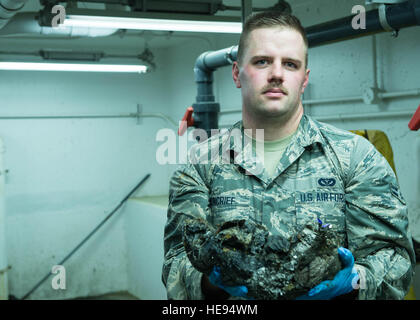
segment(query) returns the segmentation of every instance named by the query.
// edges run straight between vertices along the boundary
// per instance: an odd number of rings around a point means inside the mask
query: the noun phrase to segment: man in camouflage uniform
[[[408,226],[407,208],[394,173],[384,157],[365,139],[352,133],[318,122],[303,114],[303,106],[300,98],[308,82],[307,55],[308,46],[306,36],[297,18],[287,14],[259,13],[248,19],[241,36],[237,62],[233,63],[232,73],[235,84],[242,92],[242,119],[229,130],[193,147],[189,162],[174,173],[170,183],[168,218],[165,228],[164,248],[165,252],[162,279],[167,289],[168,299],[184,299],[229,298],[228,294],[192,266],[184,250],[181,227],[184,220],[189,217],[203,218],[215,226],[230,220],[251,219],[266,226],[271,234],[280,235],[290,239],[297,225],[318,218],[332,226],[339,236],[341,244],[354,256],[354,269],[360,280],[360,287],[352,292],[359,299],[402,299],[407,292],[412,278],[415,258]],[[256,129],[264,129],[264,150],[254,157],[249,143],[243,148],[230,137],[250,128],[252,137],[259,142]],[[331,298],[344,293],[338,291],[327,296]]]

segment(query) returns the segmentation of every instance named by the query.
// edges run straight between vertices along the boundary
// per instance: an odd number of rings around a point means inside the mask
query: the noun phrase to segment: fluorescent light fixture
[[[90,72],[114,72],[137,73],[145,73],[147,70],[147,66],[143,65],[122,65],[114,64],[116,65],[106,64],[84,64],[62,63],[40,63],[18,62],[0,62],[0,70],[11,70],[34,71],[67,71]]]
[[[69,27],[109,28],[116,29],[147,30],[172,31],[203,32],[226,33],[241,33],[242,29],[242,23],[238,22],[210,21],[179,20],[163,19],[136,18],[118,17],[95,16],[73,15],[68,15],[60,26]]]

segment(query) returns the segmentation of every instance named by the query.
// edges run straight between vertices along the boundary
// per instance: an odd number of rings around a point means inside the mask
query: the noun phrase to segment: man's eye
[[[286,61],[285,66],[289,68],[296,69],[298,68],[297,64],[296,64],[292,62],[287,62]]]
[[[254,64],[258,66],[262,66],[266,64],[267,64],[268,61],[265,59],[261,59],[254,62]]]

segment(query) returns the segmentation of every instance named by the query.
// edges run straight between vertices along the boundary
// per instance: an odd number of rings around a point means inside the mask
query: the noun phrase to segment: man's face
[[[244,112],[250,117],[267,117],[271,118],[292,116],[298,109],[301,95],[308,82],[309,70],[306,70],[305,62],[306,48],[302,37],[299,32],[289,28],[279,27],[254,29],[248,36],[247,45],[240,65],[235,61],[232,70],[233,78],[237,88],[241,88]]]

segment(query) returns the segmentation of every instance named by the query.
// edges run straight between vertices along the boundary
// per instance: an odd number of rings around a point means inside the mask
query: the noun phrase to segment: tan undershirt
[[[264,151],[260,148],[256,148],[256,140],[252,138],[253,144],[253,148],[261,161],[264,160],[264,167],[266,170],[269,177],[273,177],[276,171],[277,166],[285,150],[290,143],[292,139],[296,132],[295,132],[285,137],[278,140],[270,141],[264,141]],[[262,150],[264,155],[262,156]]]

